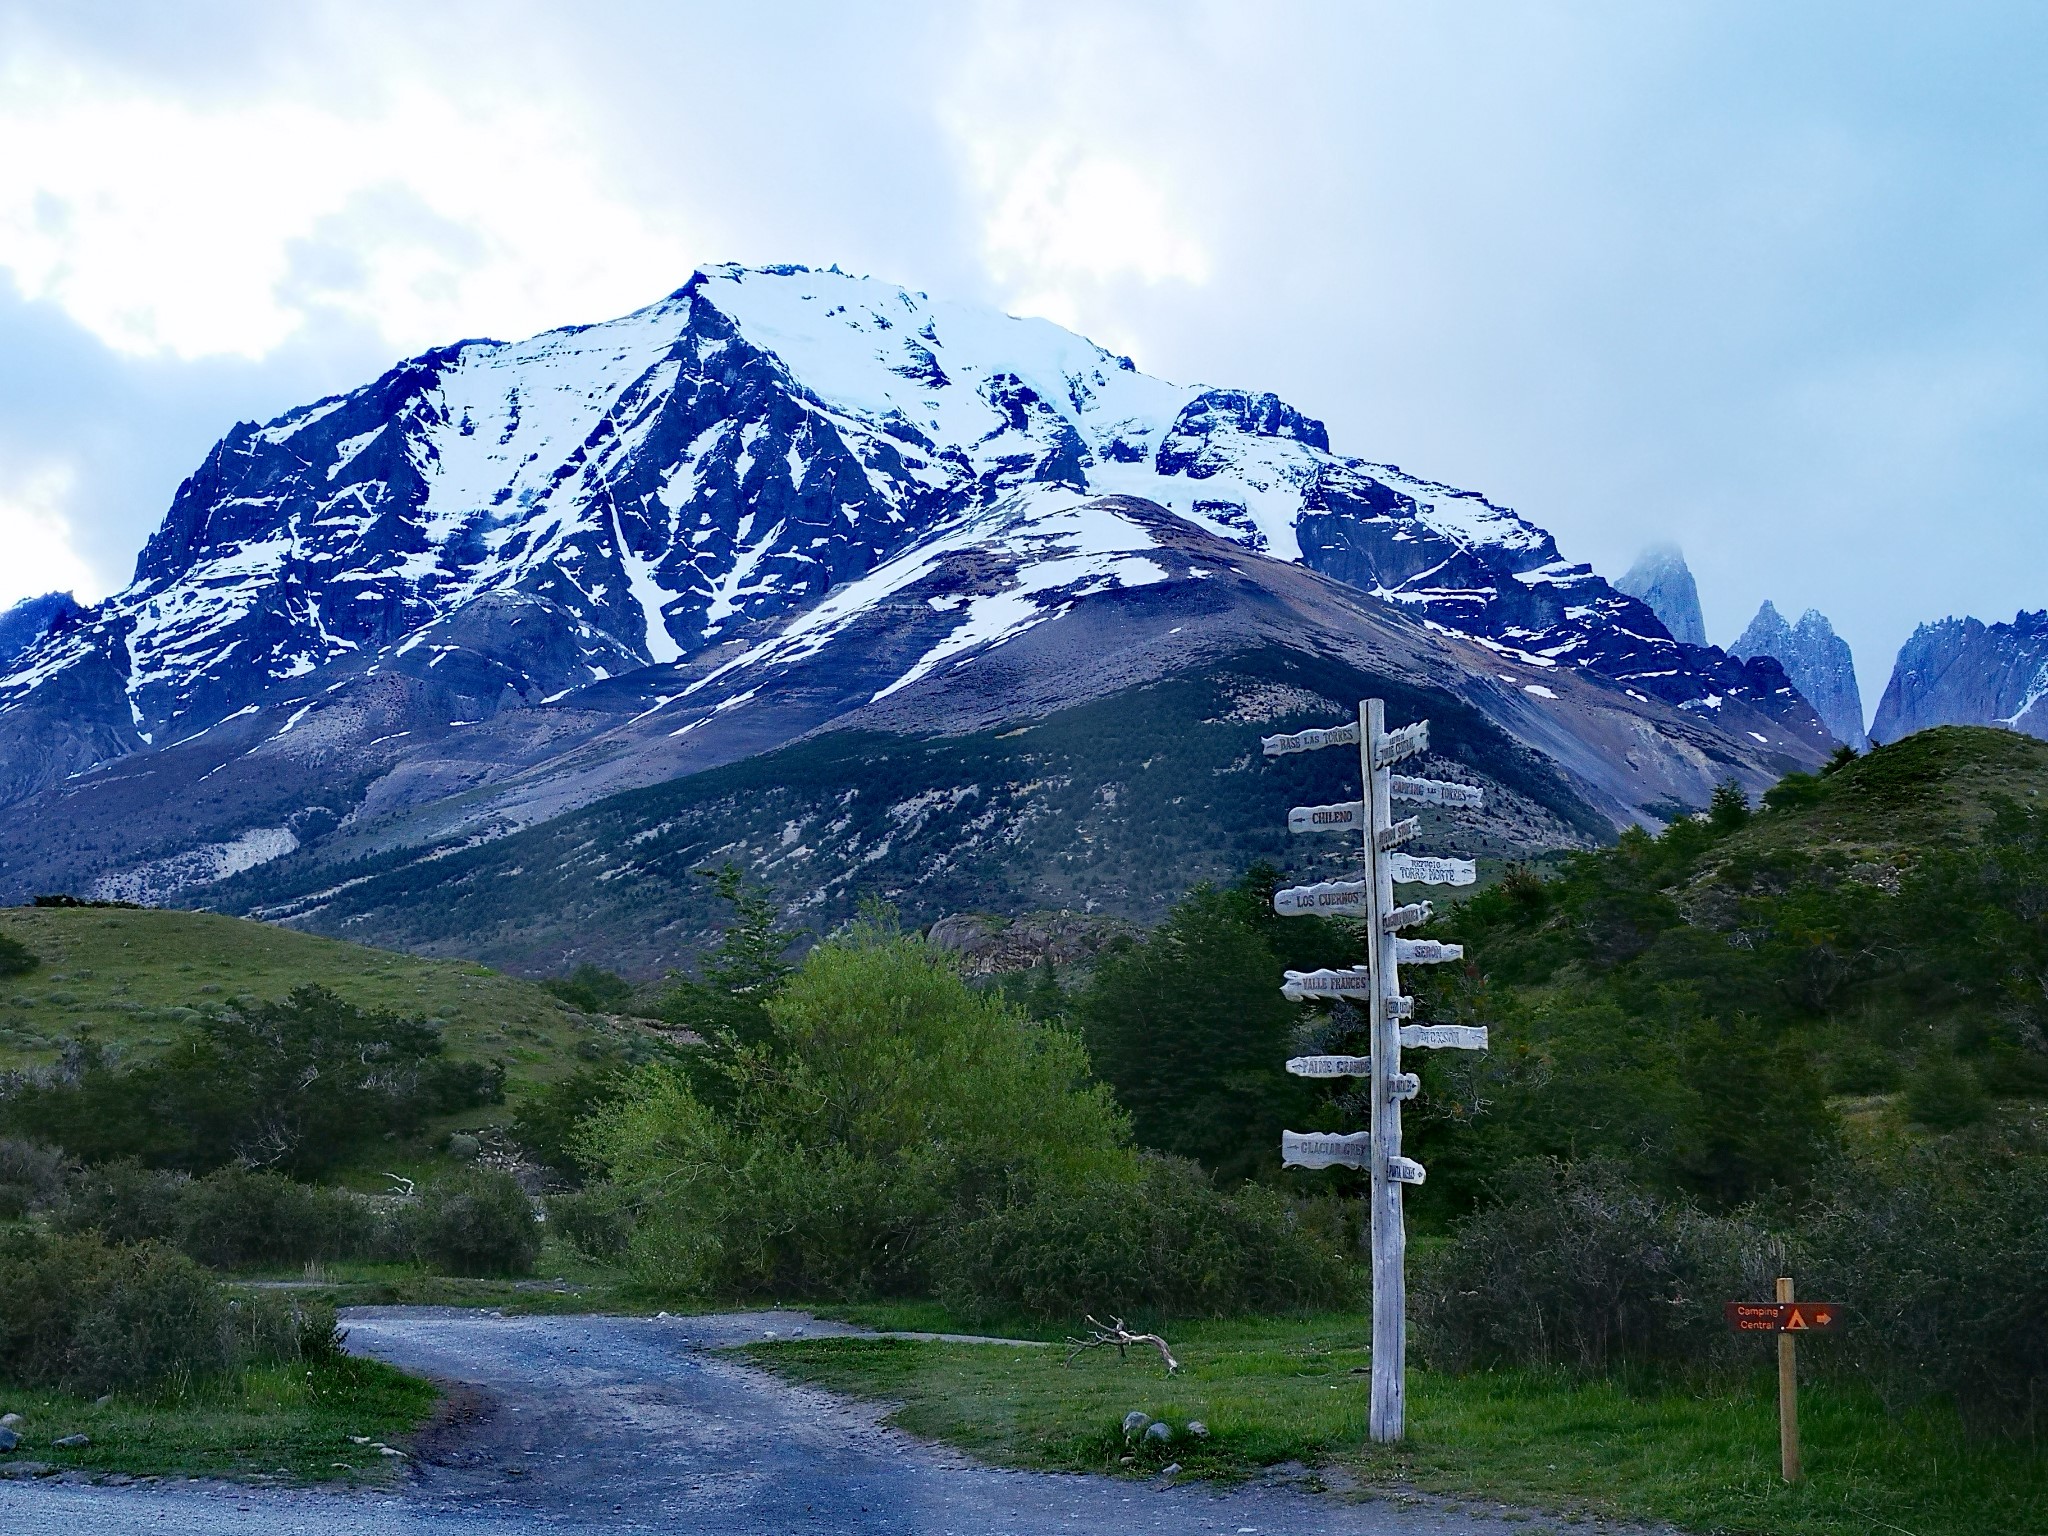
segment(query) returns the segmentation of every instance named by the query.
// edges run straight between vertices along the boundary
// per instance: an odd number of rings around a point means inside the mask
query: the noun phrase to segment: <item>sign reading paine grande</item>
[[[1481,791],[1468,785],[1393,775],[1392,763],[1429,751],[1428,722],[1385,730],[1383,701],[1365,700],[1356,723],[1267,737],[1262,748],[1271,756],[1341,745],[1359,747],[1361,798],[1292,808],[1287,817],[1290,832],[1358,832],[1365,866],[1363,879],[1325,881],[1276,891],[1272,907],[1280,916],[1347,915],[1362,919],[1369,963],[1345,970],[1285,971],[1281,992],[1292,1001],[1362,998],[1369,1013],[1370,1054],[1298,1056],[1287,1061],[1287,1072],[1303,1078],[1369,1078],[1370,1129],[1351,1133],[1282,1131],[1284,1165],[1309,1169],[1349,1167],[1368,1171],[1373,1283],[1370,1432],[1375,1441],[1397,1441],[1403,1436],[1405,1415],[1405,1225],[1401,1190],[1424,1183],[1426,1169],[1401,1153],[1401,1106],[1421,1093],[1420,1078],[1399,1068],[1403,1048],[1486,1049],[1486,1026],[1409,1023],[1416,1001],[1400,991],[1399,965],[1451,963],[1465,958],[1461,944],[1400,936],[1400,931],[1429,921],[1430,903],[1394,904],[1396,882],[1469,887],[1477,881],[1474,861],[1396,851],[1422,832],[1419,817],[1394,822],[1390,805],[1396,799],[1447,809],[1472,809],[1482,804]]]

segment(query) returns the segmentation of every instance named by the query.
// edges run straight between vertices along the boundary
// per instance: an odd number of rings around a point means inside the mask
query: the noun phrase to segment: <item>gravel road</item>
[[[673,1318],[511,1317],[451,1308],[377,1308],[349,1312],[350,1347],[453,1384],[447,1414],[420,1442],[409,1475],[393,1490],[254,1489],[210,1482],[129,1487],[0,1482],[0,1532],[20,1536],[388,1536],[400,1532],[459,1533],[660,1531],[676,1535],[866,1532],[908,1536],[1118,1536],[1122,1533],[1228,1533],[1240,1536],[1420,1536],[1541,1531],[1543,1522],[1384,1501],[1349,1503],[1267,1484],[1218,1493],[1200,1484],[1166,1487],[1102,1477],[995,1470],[883,1426],[876,1409],[785,1383],[711,1351],[761,1336],[851,1332],[789,1312]]]

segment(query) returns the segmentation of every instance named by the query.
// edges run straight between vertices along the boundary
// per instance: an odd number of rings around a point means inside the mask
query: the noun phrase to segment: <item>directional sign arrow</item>
[[[1360,908],[1369,904],[1365,881],[1329,881],[1312,885],[1287,888],[1277,891],[1272,899],[1275,913],[1284,916],[1309,915]]]
[[[1381,851],[1388,851],[1420,833],[1420,823],[1419,819],[1410,817],[1379,831],[1375,837]]]
[[[1397,853],[1389,854],[1394,880],[1398,883],[1416,883],[1458,886],[1470,885],[1476,882],[1476,865],[1470,860]]]
[[[1359,729],[1356,722],[1328,728],[1314,728],[1291,734],[1279,734],[1262,738],[1262,748],[1265,755],[1274,756],[1338,745],[1356,745],[1359,741]]]
[[[1767,1332],[1832,1331],[1837,1325],[1843,1310],[1841,1304],[1825,1302],[1784,1302],[1750,1303],[1730,1301],[1724,1304],[1724,1318],[1729,1327],[1736,1332]]]
[[[1389,1098],[1396,1101],[1414,1100],[1420,1093],[1420,1078],[1414,1074],[1400,1073],[1391,1073],[1387,1079],[1387,1090]]]
[[[1371,978],[1368,967],[1360,966],[1344,970],[1323,969],[1311,972],[1288,970],[1283,973],[1283,995],[1293,1002],[1317,996],[1370,994]]]
[[[1370,1156],[1370,1131],[1345,1134],[1283,1131],[1282,1142],[1283,1165],[1308,1168],[1324,1168],[1332,1166],[1367,1167]]]
[[[1286,1069],[1290,1074],[1307,1078],[1364,1077],[1371,1074],[1371,1057],[1342,1055],[1321,1055],[1291,1058],[1286,1063]]]
[[[1463,808],[1477,808],[1483,804],[1483,792],[1475,787],[1441,781],[1394,775],[1390,781],[1391,798],[1435,806]]]
[[[1427,1174],[1422,1164],[1404,1157],[1397,1156],[1387,1159],[1387,1173],[1390,1180],[1405,1185],[1420,1185],[1424,1183]]]
[[[1409,1024],[1400,1028],[1400,1042],[1403,1048],[1445,1048],[1483,1050],[1488,1048],[1488,1026]]]
[[[1384,766],[1427,751],[1429,742],[1428,721],[1421,721],[1390,732],[1375,743],[1374,759],[1378,765]]]
[[[1395,942],[1395,957],[1399,964],[1433,964],[1463,960],[1464,953],[1461,945],[1430,940],[1397,938]]]
[[[1393,933],[1404,927],[1416,926],[1428,922],[1432,914],[1432,904],[1426,901],[1399,906],[1384,914],[1382,918],[1382,931]]]
[[[1354,801],[1323,805],[1291,808],[1288,815],[1288,829],[1294,833],[1353,830],[1362,825],[1363,813],[1362,803]]]

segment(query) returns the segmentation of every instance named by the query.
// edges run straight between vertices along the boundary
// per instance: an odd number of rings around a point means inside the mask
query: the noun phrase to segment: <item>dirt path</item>
[[[348,1314],[351,1348],[454,1384],[445,1416],[422,1438],[411,1474],[395,1491],[251,1490],[218,1483],[126,1488],[0,1482],[0,1532],[70,1536],[386,1536],[403,1532],[461,1533],[661,1531],[676,1536],[865,1531],[893,1536],[1094,1536],[1218,1532],[1246,1536],[1425,1536],[1540,1531],[1542,1523],[1380,1502],[1349,1504],[1269,1485],[1218,1493],[1200,1485],[1161,1487],[1100,1477],[994,1470],[882,1426],[874,1409],[786,1383],[711,1351],[771,1334],[853,1332],[787,1312],[677,1318],[509,1317],[462,1309],[382,1308]]]

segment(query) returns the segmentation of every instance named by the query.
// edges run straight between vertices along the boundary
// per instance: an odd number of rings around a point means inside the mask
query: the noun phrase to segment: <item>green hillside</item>
[[[603,1038],[612,1027],[566,1007],[542,988],[471,963],[429,960],[217,914],[148,909],[25,907],[0,909],[0,934],[22,944],[40,963],[22,975],[0,976],[0,1070],[54,1061],[61,1041],[87,1030],[104,1045],[142,1054],[174,1043],[203,1010],[241,999],[277,1002],[299,986],[322,986],[358,1007],[440,1021],[449,1055],[503,1063],[510,1084],[552,1080],[575,1068],[579,1046]]]
[[[1633,831],[1612,848],[1567,856],[1551,880],[1520,872],[1447,915],[1443,931],[1467,945],[1467,970],[1419,979],[1436,1015],[1494,1023],[1496,1049],[1472,1061],[1428,1062],[1416,1141],[1432,1170],[1429,1200],[1470,1201],[1492,1173],[1522,1155],[1623,1157],[1649,1176],[1722,1204],[1804,1189],[1845,1139],[1890,1146],[2048,1119],[2048,743],[1999,730],[1949,727],[1920,734],[1817,774],[1788,776],[1753,810],[1724,795],[1709,818],[1683,820],[1656,837]]]

